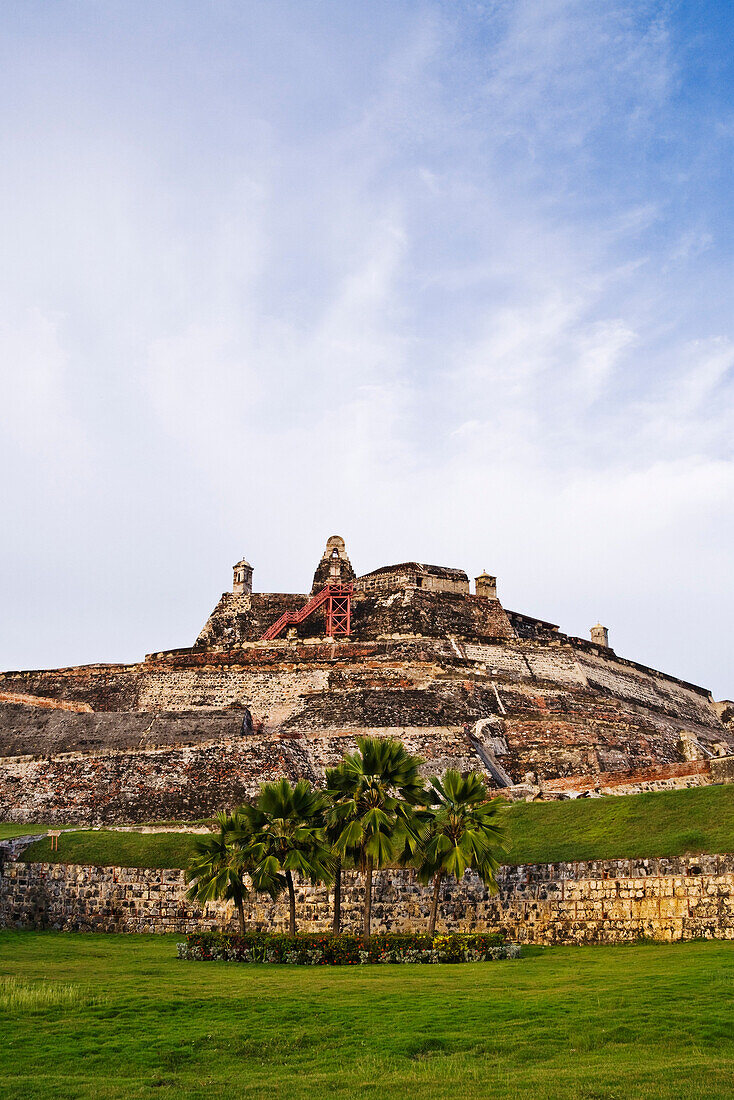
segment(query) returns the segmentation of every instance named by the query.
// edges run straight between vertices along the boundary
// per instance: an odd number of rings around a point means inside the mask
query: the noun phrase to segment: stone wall
[[[719,776],[724,769],[719,769],[715,779],[711,760],[705,759],[622,772],[608,772],[550,780],[541,787],[543,798],[548,799],[592,792],[602,795],[625,795],[659,790],[682,789],[709,785],[714,782],[726,782]],[[725,759],[734,763],[734,757]]]
[[[116,823],[204,816],[253,792],[263,780],[281,775],[319,779],[362,734],[397,736],[427,760],[425,773],[476,769],[495,785],[468,733],[487,719],[506,750],[498,760],[512,783],[545,788],[559,779],[599,776],[584,789],[605,789],[604,776],[628,772],[634,789],[639,772],[682,764],[689,758],[731,754],[734,738],[705,690],[623,660],[610,651],[557,634],[552,640],[485,637],[509,622],[498,600],[413,591],[355,602],[355,618],[367,603],[383,608],[366,616],[370,629],[399,624],[422,630],[424,617],[440,624],[445,636],[406,635],[345,642],[301,639],[215,650],[193,649],[155,654],[135,666],[88,666],[74,669],[0,674],[0,690],[15,699],[0,705],[0,813],[6,820],[81,823]],[[486,617],[484,628],[474,621],[472,641],[448,630],[453,615]],[[243,746],[239,736],[243,706],[250,708],[259,732]],[[61,706],[39,707],[27,698],[57,699]]]
[[[473,874],[443,888],[437,929],[502,932],[510,941],[532,944],[626,943],[644,937],[667,941],[701,938],[734,939],[734,855],[634,860],[507,867],[500,870],[498,895],[492,896]],[[0,882],[0,926],[110,932],[182,932],[221,927],[236,931],[236,918],[231,906],[211,903],[203,910],[185,900],[184,872],[47,864],[6,863]],[[417,883],[413,872],[398,870],[377,873],[373,897],[373,930],[378,931],[425,930],[427,923],[431,891]],[[299,884],[297,892],[298,926],[304,931],[329,931],[332,897],[330,889]],[[342,910],[344,931],[358,931],[360,926],[362,881],[357,873],[344,875]],[[247,919],[258,927],[286,930],[287,901],[268,901],[251,906]]]
[[[11,671],[0,673],[0,690],[89,704],[93,710],[133,710],[137,704],[137,681],[143,665],[96,664],[49,670]]]
[[[357,578],[354,583],[355,592],[373,595],[379,593],[400,591],[409,588],[420,588],[428,591],[468,595],[470,590],[468,576],[463,570],[453,568],[427,565],[414,562],[409,562],[380,568]]]
[[[358,747],[354,730],[331,730],[327,733],[304,736],[283,734],[238,736],[222,740],[90,753],[64,752],[43,757],[19,756],[0,758],[0,820],[33,823],[92,825],[115,825],[172,820],[185,821],[203,818],[254,797],[261,783],[285,776],[293,782],[304,776],[317,785],[323,782],[325,769],[336,766],[344,755]],[[586,792],[621,795],[646,791],[684,788],[734,780],[731,757],[720,761],[698,761],[629,772],[603,773],[550,781],[541,788],[521,783],[503,791],[510,801],[540,795],[544,798],[573,797]],[[400,737],[408,749],[424,759],[421,771],[426,777],[443,774],[450,767],[462,772],[477,770],[490,785],[491,779],[473,742],[458,728],[386,728],[374,731],[377,735]],[[221,722],[238,728],[240,719],[231,717]],[[211,725],[211,718],[199,721]]]
[[[93,708],[88,703],[82,702],[72,702],[45,697],[23,694],[14,692],[0,691],[0,704],[8,704],[23,705],[42,709],[63,710],[68,712],[81,713],[91,712]]]
[[[224,740],[121,751],[59,753],[45,757],[23,756],[0,758],[0,820],[32,823],[98,825],[170,820],[190,820],[209,816],[226,807],[234,807],[255,796],[261,783],[287,776],[292,782],[303,777],[317,784],[323,781],[325,769],[337,765],[345,753],[355,751],[357,744],[354,730],[332,730],[326,735],[301,736],[284,734],[239,736]],[[382,736],[400,736],[408,748],[426,760],[422,770],[427,775],[444,773],[450,766],[465,772],[484,765],[460,729],[387,728],[375,731]]]
[[[196,639],[195,648],[229,647],[248,641],[257,641],[270,626],[278,620],[285,611],[298,611],[310,598],[304,594],[264,593],[240,593],[225,592]],[[324,615],[323,611],[305,622],[300,633],[306,636],[324,632]]]
[[[93,753],[64,753],[44,758],[12,757],[0,760],[0,820],[89,825],[135,823],[175,819],[185,821],[210,816],[227,806],[234,807],[255,795],[260,783],[286,776],[293,780],[301,776],[314,779],[312,764],[302,742],[290,739],[249,737],[196,745]]]

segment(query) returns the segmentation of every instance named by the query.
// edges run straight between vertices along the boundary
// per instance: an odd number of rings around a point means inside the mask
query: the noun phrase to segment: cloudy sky
[[[341,533],[358,572],[407,558],[496,573],[504,604],[585,636],[597,618],[608,625],[616,651],[732,696],[734,433],[733,7],[723,1],[493,0],[195,0],[18,0],[0,10],[0,507],[0,668],[137,659],[150,650],[190,644],[243,554],[253,563],[258,590],[306,591],[327,535]]]

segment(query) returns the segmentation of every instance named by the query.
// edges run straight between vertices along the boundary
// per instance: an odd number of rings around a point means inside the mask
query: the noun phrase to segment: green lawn
[[[505,862],[528,863],[635,857],[671,856],[687,854],[734,852],[734,784],[675,791],[653,792],[630,796],[613,796],[592,800],[584,799],[564,802],[516,803],[510,807],[508,818],[510,847]]]
[[[22,858],[25,862],[42,861],[153,868],[181,868],[187,866],[195,834],[169,832],[165,833],[137,833],[89,830],[68,833],[58,838],[58,850],[51,851],[51,839],[44,838],[31,844],[23,853]]]
[[[625,1098],[730,1098],[734,1090],[734,1029],[731,1025],[734,988],[734,945],[716,942],[658,946],[529,949],[521,961],[483,964],[315,969],[178,962],[173,937],[80,935],[0,932],[0,1098],[102,1100],[156,1096],[233,1099],[270,1097],[297,1100],[326,1097],[428,1100],[490,1098]]]
[[[690,853],[722,853],[734,851],[734,785],[716,786],[589,800],[537,803],[516,803],[508,807],[506,816],[509,846],[504,863],[546,862],[645,856],[672,856]],[[68,862],[160,868],[185,867],[193,841],[192,834],[143,834],[102,831],[72,832],[59,840],[58,852],[52,852],[48,838],[34,843],[23,853],[26,861],[55,860]]]
[[[35,833],[44,832],[47,826],[35,824],[27,824],[5,823],[0,822],[0,840],[4,840],[26,835],[30,835]]]

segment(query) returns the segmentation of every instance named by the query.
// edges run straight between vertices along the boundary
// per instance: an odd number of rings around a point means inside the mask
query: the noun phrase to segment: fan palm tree
[[[441,781],[433,776],[427,793],[426,810],[421,816],[424,821],[424,831],[415,861],[420,882],[433,882],[433,894],[428,933],[434,935],[435,931],[441,883],[448,874],[459,880],[468,869],[475,871],[492,890],[496,889],[495,873],[499,865],[498,856],[503,847],[505,833],[500,820],[503,804],[498,799],[489,799],[487,790],[480,776],[474,771],[464,778],[457,770],[449,769]]]
[[[296,911],[293,872],[314,882],[332,882],[333,859],[330,847],[324,838],[323,822],[324,794],[313,790],[307,780],[300,780],[293,786],[284,778],[278,781],[262,785],[254,806],[243,806],[240,812],[247,821],[250,850],[255,858],[251,877],[256,889],[272,893],[286,885],[289,898],[289,934],[296,935]]]
[[[409,753],[401,742],[392,738],[358,738],[358,752],[346,755],[338,767],[326,772],[327,793],[333,801],[327,817],[336,849],[343,857],[351,854],[364,872],[365,880],[363,931],[366,938],[370,935],[373,870],[385,865],[396,853],[400,828],[408,836],[417,837],[414,825],[414,807],[423,801],[423,781],[418,772],[421,759]]]
[[[247,831],[245,822],[238,813],[233,814],[219,813],[216,818],[219,828],[217,833],[197,837],[194,841],[194,851],[186,875],[188,881],[193,883],[187,893],[187,897],[202,904],[214,900],[228,900],[234,902],[238,913],[241,933],[245,933],[244,902],[248,895],[248,876],[254,865],[248,846],[242,842]]]
[[[334,900],[332,922],[332,931],[333,935],[340,935],[341,928],[342,872],[345,866],[353,867],[358,859],[357,853],[351,851],[341,850],[338,846],[338,842],[343,830],[343,824],[334,813],[334,801],[327,793],[325,797],[324,816],[324,832],[327,843],[331,846],[333,861]]]
[[[341,826],[333,820],[333,800],[326,794],[323,813],[324,833],[327,843],[331,846],[333,862],[334,903],[333,908],[332,933],[337,936],[341,930],[341,896],[342,874],[344,857],[335,845],[341,832]]]

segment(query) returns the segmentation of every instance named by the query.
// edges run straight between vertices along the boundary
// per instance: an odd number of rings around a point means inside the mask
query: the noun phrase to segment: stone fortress
[[[0,673],[0,820],[77,824],[117,824],[202,818],[253,795],[262,781],[284,776],[320,781],[360,734],[399,737],[424,759],[428,776],[451,767],[482,772],[489,786],[513,798],[562,797],[710,783],[733,778],[734,703],[714,701],[708,690],[620,657],[609,646],[606,628],[597,623],[588,641],[563,634],[556,625],[506,609],[498,598],[496,578],[485,573],[476,578],[474,594],[463,570],[408,562],[355,575],[342,537],[332,536],[316,569],[310,594],[254,593],[252,566],[243,559],[234,566],[232,590],[223,594],[192,647],[150,654],[139,663]]]

